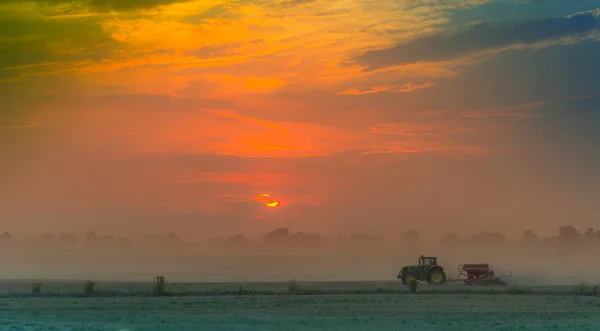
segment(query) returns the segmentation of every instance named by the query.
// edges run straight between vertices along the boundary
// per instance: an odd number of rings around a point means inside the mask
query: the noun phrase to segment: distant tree
[[[167,236],[166,241],[169,243],[173,244],[177,244],[181,242],[180,236],[174,233],[169,233]]]
[[[566,225],[568,226],[563,226],[559,228],[559,239],[563,242],[570,243],[575,242],[581,239],[581,235],[579,231],[574,227],[570,225]]]
[[[263,236],[263,242],[268,243],[280,243],[285,242],[289,238],[290,232],[288,229],[284,228],[278,228],[268,232],[264,235]]]
[[[87,233],[86,236],[85,240],[87,244],[91,244],[94,245],[100,242],[100,238],[95,232],[91,231]]]
[[[443,235],[440,240],[440,243],[448,245],[454,245],[459,243],[460,242],[460,238],[457,234],[453,233],[448,233],[444,235]]]
[[[537,234],[536,234],[531,230],[526,230],[523,234],[522,240],[526,243],[534,243],[539,241],[539,238]]]
[[[1,236],[0,234],[0,242],[9,242],[13,240],[13,236],[8,232],[4,232]]]
[[[587,240],[593,240],[597,238],[597,231],[594,230],[594,228],[588,228],[584,234],[583,233],[583,238]]]

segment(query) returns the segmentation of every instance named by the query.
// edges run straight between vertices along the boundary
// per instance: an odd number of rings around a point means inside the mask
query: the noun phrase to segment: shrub
[[[419,284],[417,280],[416,279],[411,277],[411,278],[408,279],[409,291],[411,293],[416,293],[418,288],[418,284]]]
[[[96,283],[93,281],[92,281],[89,280],[84,283],[84,292],[89,294],[94,292],[95,290]]]
[[[293,280],[288,281],[288,292],[291,293],[297,293],[300,291],[300,287],[299,284],[296,279],[291,279]]]
[[[157,276],[153,278],[154,286],[153,284],[153,289],[154,293],[160,295],[160,294],[164,294],[166,291],[166,286],[167,282],[164,276]]]
[[[34,293],[40,293],[41,291],[42,284],[40,283],[33,283],[31,288],[31,292]]]
[[[598,285],[593,285],[589,283],[579,283],[575,288],[575,294],[582,295],[596,296],[600,296],[600,286]]]

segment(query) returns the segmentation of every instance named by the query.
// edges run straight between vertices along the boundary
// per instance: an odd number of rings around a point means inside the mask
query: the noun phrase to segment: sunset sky
[[[359,232],[377,233],[393,240],[413,228],[434,239],[449,231],[467,234],[493,230],[516,236],[529,228],[544,235],[555,235],[559,226],[600,227],[600,3],[596,0],[191,0],[1,0],[0,5],[0,229],[21,236],[66,232],[81,234],[90,231],[131,236],[175,232],[188,240],[240,233],[255,237],[278,226],[330,236]],[[278,207],[268,209],[261,193],[279,201]]]

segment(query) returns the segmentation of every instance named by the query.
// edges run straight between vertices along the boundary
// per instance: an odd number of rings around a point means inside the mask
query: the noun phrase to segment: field
[[[31,295],[31,284],[17,281],[4,282],[0,288],[0,330],[109,330],[113,331],[196,330],[418,330],[600,330],[600,296],[576,295],[574,287],[563,286],[529,287],[468,287],[453,285],[441,286],[421,286],[417,293],[411,294],[397,282],[333,282],[299,283],[294,293],[288,283],[193,284],[169,284],[170,295],[155,296],[147,291],[152,283],[100,283],[93,295],[83,295],[83,282],[57,282],[45,284],[41,293]]]

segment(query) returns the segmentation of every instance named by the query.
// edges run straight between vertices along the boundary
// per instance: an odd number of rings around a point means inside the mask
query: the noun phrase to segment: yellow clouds
[[[437,79],[455,76],[466,62],[417,62],[366,71],[364,67],[347,62],[368,50],[389,48],[398,43],[443,30],[443,25],[450,23],[450,9],[480,2],[460,1],[358,1],[260,1],[196,0],[175,2],[160,0],[153,6],[134,7],[115,1],[99,1],[111,6],[98,6],[86,1],[62,2],[53,13],[46,7],[29,3],[13,10],[31,14],[30,18],[60,27],[50,39],[41,28],[39,43],[31,49],[44,49],[35,63],[13,65],[7,70],[21,78],[44,75],[58,77],[70,83],[67,94],[102,95],[167,95],[184,101],[186,111],[161,113],[161,120],[146,117],[143,121],[127,118],[117,130],[131,132],[123,146],[142,153],[213,153],[246,157],[290,157],[370,150],[382,144],[425,144],[421,141],[398,140],[409,135],[394,134],[394,142],[386,135],[360,132],[367,126],[389,121],[378,115],[360,114],[353,124],[339,125],[346,102],[363,98],[338,98],[334,95],[383,94],[382,98],[409,97],[438,84]],[[196,108],[212,108],[229,110],[189,111]],[[382,104],[366,107],[389,109],[389,105]],[[127,117],[110,110],[113,118]],[[130,105],[123,100],[124,113]],[[336,114],[319,114],[320,110]],[[323,99],[310,98],[319,94]]]
[[[443,6],[414,6],[413,2],[331,1],[239,1],[217,0],[168,1],[157,1],[154,6],[112,1],[57,1],[53,9],[39,2],[14,3],[10,9],[32,21],[58,25],[69,24],[81,27],[77,30],[64,28],[49,40],[42,29],[38,36],[51,54],[60,55],[51,61],[37,62],[28,68],[14,66],[11,70],[19,71],[21,78],[40,75],[106,73],[119,86],[123,76],[115,72],[126,70],[133,76],[139,75],[130,69],[136,68],[170,72],[177,77],[202,74],[220,76],[220,82],[228,81],[225,77],[252,77],[252,82],[241,83],[235,78],[230,89],[273,90],[272,81],[283,81],[290,83],[315,85],[315,89],[336,85],[339,89],[344,82],[361,76],[360,68],[345,65],[344,61],[367,50],[388,47],[399,41],[440,30],[440,25],[449,22],[449,14],[443,10],[449,4],[460,5],[461,1],[451,1]],[[95,34],[81,40],[71,38],[74,33],[83,34],[94,29]],[[145,82],[141,81],[131,86],[143,86]],[[397,75],[404,77],[405,72],[397,71]],[[138,89],[137,94],[150,92]],[[86,84],[85,80],[79,79],[79,84]],[[173,87],[165,86],[167,90],[174,91]],[[93,84],[96,78],[92,77],[89,84]],[[245,65],[242,72],[238,66]]]
[[[206,79],[217,84],[217,86],[213,92],[209,97],[224,98],[228,96],[246,93],[256,94],[273,92],[284,86],[286,82],[282,80],[276,79],[253,77],[220,76],[219,76],[207,76]]]

